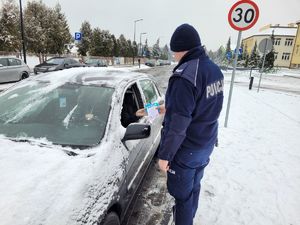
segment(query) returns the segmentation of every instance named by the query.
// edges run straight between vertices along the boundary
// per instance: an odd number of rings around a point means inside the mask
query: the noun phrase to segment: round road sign
[[[258,48],[259,51],[264,54],[264,53],[267,54],[271,52],[273,47],[273,44],[271,39],[270,38],[266,38],[264,39],[259,43]]]
[[[254,26],[257,21],[259,17],[259,9],[257,5],[257,4],[250,0],[241,0],[234,4],[230,10],[228,15],[228,19],[229,23],[233,29],[240,31],[244,31],[249,29]]]

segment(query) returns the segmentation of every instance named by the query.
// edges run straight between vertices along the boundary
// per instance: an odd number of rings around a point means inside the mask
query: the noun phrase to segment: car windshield
[[[46,61],[46,63],[50,64],[54,64],[58,65],[63,64],[64,60],[64,58],[52,58]]]
[[[55,88],[49,88],[49,83],[36,82],[34,85],[30,84],[0,94],[0,134],[9,138],[25,140],[34,138],[36,139],[45,138],[49,141],[55,144],[74,147],[87,147],[94,146],[100,143],[105,131],[111,105],[111,100],[114,89],[105,87],[87,86],[68,83]]]

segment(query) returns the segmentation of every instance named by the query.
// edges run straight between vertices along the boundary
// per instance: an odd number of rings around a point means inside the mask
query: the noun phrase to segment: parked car
[[[158,101],[161,96],[156,84],[152,78],[144,74],[104,68],[74,68],[68,70],[55,72],[32,77],[0,93],[0,179],[1,225],[22,224],[22,225],[85,224],[118,225],[124,220],[127,209],[155,153],[160,141],[161,134],[162,116],[158,116],[150,124],[146,116],[131,123],[126,127],[122,127],[124,108],[130,109],[134,111],[143,107],[148,102]]]
[[[168,60],[159,60],[161,59],[157,60],[156,65],[159,66],[171,65],[171,62]]]
[[[53,57],[42,63],[34,67],[34,72],[35,74],[49,72],[67,69],[75,67],[84,67],[85,65],[72,58],[66,57]]]
[[[87,60],[86,59],[85,63],[87,66],[100,67],[107,67],[107,63],[106,60],[93,58],[91,58]]]
[[[145,63],[146,66],[152,67],[156,66],[156,61],[154,60],[147,60]]]
[[[30,71],[29,67],[21,60],[16,58],[10,57],[0,57],[0,83],[4,83],[9,82],[18,81],[29,77]]]

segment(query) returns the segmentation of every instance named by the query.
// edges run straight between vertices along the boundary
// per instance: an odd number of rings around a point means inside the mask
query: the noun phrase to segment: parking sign
[[[82,37],[82,33],[78,32],[75,32],[75,40],[77,41],[81,41]]]

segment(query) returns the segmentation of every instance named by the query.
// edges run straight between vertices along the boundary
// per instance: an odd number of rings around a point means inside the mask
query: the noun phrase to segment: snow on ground
[[[232,101],[228,128],[224,128],[224,121],[226,109],[226,102],[229,88],[227,84],[224,107],[220,120],[220,126],[219,137],[220,147],[215,149],[203,180],[200,204],[195,220],[195,225],[284,225],[300,225],[300,145],[299,141],[300,135],[300,95],[262,89],[258,94],[255,90],[250,91],[245,87],[235,85]]]
[[[280,69],[282,70],[277,71],[277,73],[267,73],[262,74],[262,76],[261,87],[264,88],[285,91],[292,92],[300,94],[300,70]],[[235,83],[239,83],[244,85],[248,87],[249,83],[250,72],[251,71],[248,70],[244,71],[237,71],[236,74],[235,79]],[[254,79],[253,87],[256,91],[258,86],[260,74],[258,71],[252,71],[252,75]],[[233,71],[229,70],[227,71],[223,71],[223,73],[225,77],[225,81],[230,82],[231,80],[232,72]]]

